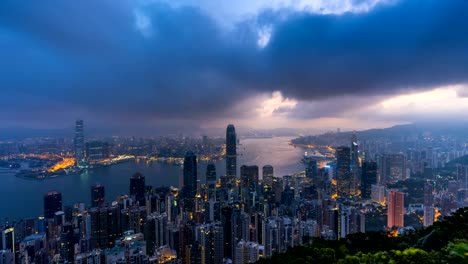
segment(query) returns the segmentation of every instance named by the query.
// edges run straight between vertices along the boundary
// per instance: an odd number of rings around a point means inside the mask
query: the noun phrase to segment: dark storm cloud
[[[255,43],[249,35],[249,30],[242,29],[243,39],[232,39],[224,34],[211,19],[194,8],[175,9],[163,4],[140,6],[123,1],[54,1],[57,5],[34,2],[24,6],[13,1],[7,1],[0,4],[0,30],[4,33],[1,70],[2,94],[22,99],[21,94],[27,94],[29,99],[38,98],[21,104],[26,105],[43,104],[43,112],[47,114],[59,110],[52,104],[44,105],[42,99],[52,100],[99,114],[106,114],[119,118],[139,119],[184,118],[200,119],[222,115],[223,111],[231,106],[232,101],[247,93],[247,85],[233,76],[242,75],[244,65],[255,63],[248,54],[255,50]],[[136,13],[149,21],[149,35],[145,36],[136,25]],[[241,114],[235,111],[224,116]]]
[[[402,1],[393,7],[381,6],[365,14],[346,14],[338,16],[317,16],[305,14],[297,14],[284,23],[277,26],[267,49],[272,68],[272,79],[283,88],[286,95],[306,99],[313,99],[338,95],[390,94],[409,88],[421,88],[467,81],[468,64],[468,1]]]
[[[57,111],[83,114],[87,117],[97,114],[101,120],[119,119],[158,122],[168,118],[183,120],[205,120],[211,118],[235,118],[252,112],[234,105],[259,93],[281,90],[286,96],[308,101],[345,96],[375,96],[393,94],[409,88],[418,89],[440,85],[466,82],[468,77],[468,1],[406,0],[393,5],[378,6],[368,13],[333,15],[317,15],[286,10],[262,12],[256,20],[246,20],[229,31],[223,30],[207,15],[196,8],[174,8],[159,3],[139,4],[135,1],[30,1],[24,4],[18,1],[2,0],[0,4],[0,103],[6,112],[24,118],[23,112],[46,116]],[[267,46],[261,50],[257,45],[257,27],[270,26],[273,33]],[[321,109],[302,107],[292,117],[307,118],[309,111],[316,111],[315,118]],[[356,104],[336,103],[334,113],[339,113]],[[21,103],[6,105],[13,98]],[[140,29],[135,23],[140,16]]]

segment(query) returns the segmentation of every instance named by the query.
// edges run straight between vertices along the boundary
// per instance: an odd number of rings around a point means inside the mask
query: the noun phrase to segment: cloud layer
[[[100,124],[144,123],[150,126],[173,125],[183,122],[201,126],[207,121],[259,118],[258,110],[266,96],[278,90],[286,99],[299,102],[293,106],[270,108],[272,113],[299,120],[313,118],[341,116],[344,112],[360,109],[365,102],[374,103],[382,98],[402,93],[427,90],[437,86],[466,83],[468,66],[468,2],[463,0],[441,1],[433,0],[379,1],[348,1],[350,13],[330,6],[320,9],[320,1],[312,8],[277,4],[273,8],[257,10],[252,16],[236,17],[228,28],[221,24],[220,18],[211,15],[207,6],[184,2],[169,5],[160,1],[37,1],[25,4],[12,0],[0,1],[0,115],[7,125],[27,125],[34,121],[53,119],[58,126],[79,116]]]

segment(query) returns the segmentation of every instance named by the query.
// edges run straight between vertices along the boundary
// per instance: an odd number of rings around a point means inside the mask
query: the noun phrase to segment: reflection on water
[[[90,204],[90,186],[99,183],[105,185],[105,199],[109,201],[114,199],[120,195],[129,192],[129,177],[134,173],[139,171],[145,175],[147,184],[154,186],[174,186],[179,187],[182,181],[182,166],[155,162],[138,162],[130,161],[111,166],[98,168],[84,172],[79,175],[70,175],[42,181],[25,180],[16,177],[10,173],[0,174],[2,181],[0,185],[0,224],[7,216],[13,219],[32,217],[37,217],[43,213],[43,195],[50,190],[54,189],[62,192],[64,205],[80,202]],[[238,149],[238,165],[259,165],[261,175],[261,167],[268,164],[274,166],[275,176],[281,176],[298,172],[305,168],[300,162],[304,151],[287,144],[291,138],[283,137],[278,138],[250,139],[241,140]],[[200,161],[199,165],[198,174],[203,183],[206,170],[207,161]],[[225,161],[215,162],[218,175],[223,175],[225,171]]]

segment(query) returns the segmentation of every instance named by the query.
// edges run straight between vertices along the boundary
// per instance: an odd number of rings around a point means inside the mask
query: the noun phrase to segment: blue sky
[[[345,127],[359,129],[425,120],[466,119],[463,115],[468,109],[466,82],[468,78],[468,2],[463,0],[442,1],[432,0],[273,0],[215,0],[140,0],[26,1],[4,0],[0,3],[0,116],[4,127],[58,128],[69,127],[76,118],[84,118],[91,126],[144,129],[163,127],[223,127],[227,122],[257,128],[292,127]]]

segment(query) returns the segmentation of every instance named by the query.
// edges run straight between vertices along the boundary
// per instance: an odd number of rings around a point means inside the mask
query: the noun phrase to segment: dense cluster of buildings
[[[449,180],[447,188],[435,188],[436,180],[432,178],[424,180],[422,203],[406,205],[410,191],[397,185],[409,178],[407,156],[400,153],[370,155],[360,150],[357,138],[354,133],[348,146],[337,147],[335,151],[336,160],[324,166],[313,160],[309,160],[304,173],[279,177],[275,175],[273,166],[242,165],[238,172],[236,147],[237,141],[234,125],[228,125],[226,133],[226,175],[219,175],[214,164],[208,164],[205,175],[198,175],[197,154],[191,151],[186,152],[184,159],[182,188],[155,188],[146,184],[144,175],[136,173],[129,178],[129,193],[113,201],[105,201],[105,185],[91,186],[91,200],[89,204],[62,205],[62,193],[52,190],[44,196],[44,214],[36,219],[27,219],[12,223],[6,223],[0,231],[0,263],[182,263],[186,264],[205,263],[213,264],[224,263],[244,264],[254,262],[308,242],[310,238],[341,239],[349,234],[368,231],[369,217],[385,216],[386,220],[379,228],[401,232],[407,231],[406,217],[409,212],[417,211],[421,213],[424,226],[431,225],[440,213],[448,214],[455,209],[466,204],[466,187],[468,176],[468,167],[458,166],[457,179]],[[88,149],[82,138],[82,123],[77,122],[75,141],[75,154],[78,160]]]

